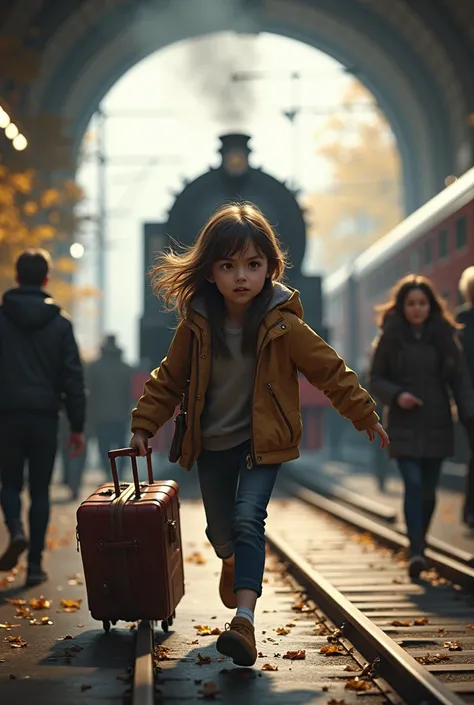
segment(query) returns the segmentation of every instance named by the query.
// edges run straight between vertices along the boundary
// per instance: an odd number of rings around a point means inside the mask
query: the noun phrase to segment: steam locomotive
[[[210,168],[195,180],[186,184],[175,200],[168,214],[167,223],[145,223],[143,234],[144,255],[142,271],[149,272],[157,253],[169,247],[173,240],[184,245],[191,245],[207,220],[218,207],[227,202],[250,201],[258,206],[276,230],[283,248],[289,252],[291,267],[288,271],[287,283],[300,291],[305,311],[305,321],[322,336],[327,337],[323,324],[322,308],[321,277],[308,277],[301,275],[301,265],[304,257],[306,244],[306,227],[303,212],[296,199],[295,193],[284,184],[261,169],[250,165],[249,135],[241,134],[227,134],[220,137],[221,144],[220,148],[221,162],[216,168]],[[140,393],[144,379],[149,370],[156,366],[166,354],[173,335],[176,320],[172,314],[164,312],[153,293],[147,276],[144,286],[144,309],[140,324],[140,354],[144,374],[136,376],[136,388],[134,395]],[[313,449],[320,446],[322,433],[320,419],[322,408],[327,405],[326,398],[302,379],[301,389],[302,411],[305,420],[306,434],[302,443]],[[163,429],[158,436],[157,447],[168,442],[172,429]]]

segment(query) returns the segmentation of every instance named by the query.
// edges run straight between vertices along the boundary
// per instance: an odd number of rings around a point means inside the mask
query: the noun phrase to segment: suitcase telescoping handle
[[[115,494],[118,498],[121,492],[116,462],[117,457],[130,457],[132,466],[132,470],[135,488],[135,493],[137,500],[141,496],[139,480],[137,464],[137,458],[138,454],[136,449],[130,448],[122,448],[124,449],[110,450],[108,454],[111,464],[112,473],[115,490]],[[153,475],[151,457],[152,449],[148,446],[146,455],[148,478],[149,485],[154,483]]]

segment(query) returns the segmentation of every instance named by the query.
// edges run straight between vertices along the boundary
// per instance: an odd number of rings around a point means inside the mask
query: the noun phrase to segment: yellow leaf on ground
[[[275,630],[278,635],[282,635],[283,636],[288,635],[291,631],[291,630],[284,627],[280,627]]]
[[[283,659],[294,660],[304,660],[306,657],[305,650],[298,650],[296,651],[289,651],[285,654],[283,655]]]
[[[372,684],[367,681],[363,681],[356,677],[355,679],[347,681],[345,688],[349,690],[353,690],[359,692],[368,690],[372,688]]]
[[[44,596],[40,596],[40,598],[36,599],[31,599],[30,602],[30,608],[34,610],[38,610],[49,609],[51,608],[51,601],[46,599]]]

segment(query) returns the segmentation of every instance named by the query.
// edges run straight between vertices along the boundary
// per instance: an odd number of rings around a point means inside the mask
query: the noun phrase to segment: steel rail
[[[358,609],[318,572],[282,538],[272,530],[267,530],[266,535],[270,547],[287,565],[288,570],[305,589],[308,595],[342,632],[344,637],[349,640],[368,662],[377,663],[374,678],[381,677],[410,705],[465,705],[462,700],[414,659]]]
[[[377,522],[353,510],[302,486],[290,481],[283,480],[279,486],[309,505],[322,510],[359,530],[365,531],[375,536],[380,543],[394,549],[403,549],[408,547],[409,543],[407,536]],[[474,569],[451,556],[445,555],[428,547],[425,552],[425,557],[428,565],[435,568],[441,576],[463,587],[470,592],[474,591]]]
[[[291,480],[327,497],[337,500],[361,510],[372,516],[389,523],[394,524],[397,520],[397,511],[392,507],[348,489],[335,481],[331,481],[327,479],[315,476],[314,469],[312,473],[310,466],[299,461],[294,461],[294,467],[291,466],[286,469],[286,474]]]
[[[136,634],[135,653],[135,659],[133,677],[131,705],[154,705],[155,699],[154,667],[153,662],[153,623],[143,619],[139,624]]]

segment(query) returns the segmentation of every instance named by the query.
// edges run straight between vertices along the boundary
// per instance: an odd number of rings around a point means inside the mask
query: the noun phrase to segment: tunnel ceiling
[[[326,52],[350,68],[373,93],[390,121],[398,140],[402,158],[406,208],[410,211],[442,188],[447,174],[460,174],[474,163],[474,138],[466,117],[474,112],[474,3],[470,0],[288,0],[61,0],[2,0],[0,11],[0,37],[17,39],[39,57],[39,72],[35,81],[25,85],[0,79],[0,94],[18,113],[30,118],[39,113],[51,113],[67,118],[73,143],[77,147],[92,115],[109,89],[133,65],[151,53],[173,42],[218,31],[271,32],[303,41]]]

